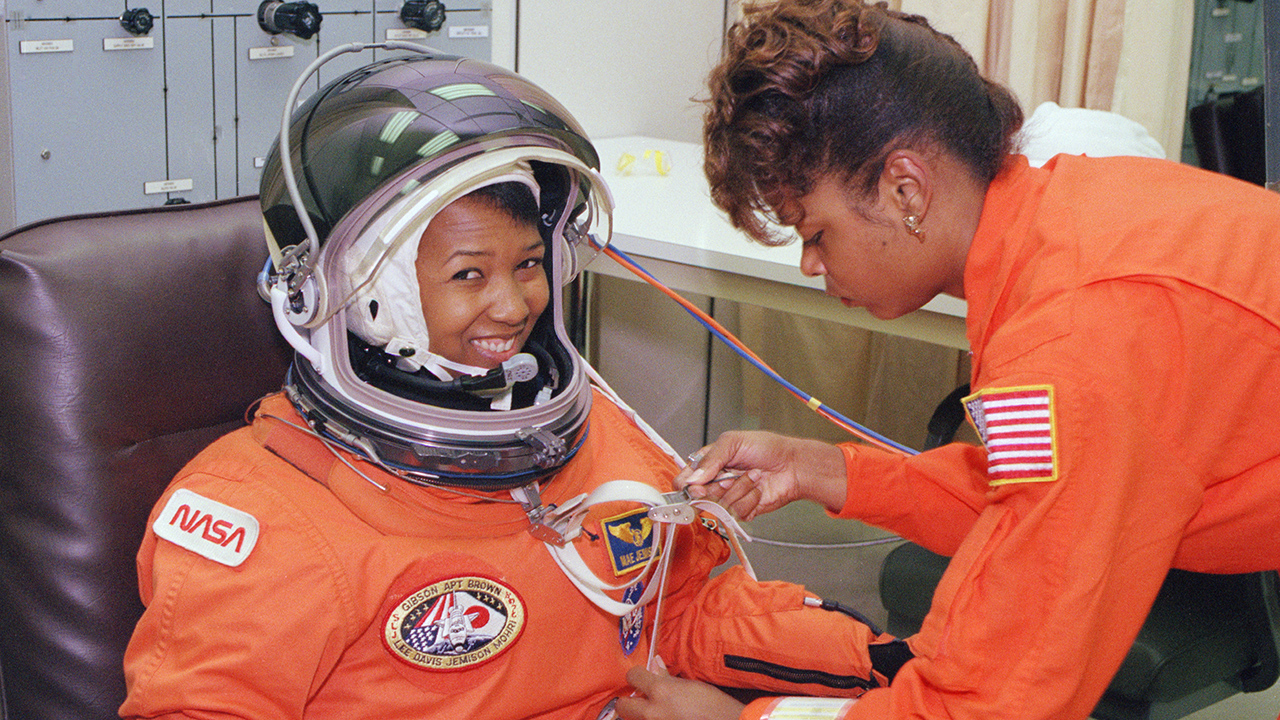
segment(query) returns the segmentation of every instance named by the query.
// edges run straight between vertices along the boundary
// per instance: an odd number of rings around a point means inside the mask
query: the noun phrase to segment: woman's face
[[[803,212],[803,218],[795,227],[803,242],[800,270],[807,276],[823,276],[827,294],[841,300],[848,307],[862,307],[875,317],[886,320],[899,317],[920,308],[948,287],[947,260],[942,242],[929,242],[927,225],[923,242],[907,231],[901,211],[881,196],[857,205],[844,185],[832,176],[823,176],[809,192],[796,200]]]
[[[451,361],[491,369],[521,351],[534,325],[549,302],[549,287],[543,268],[545,249],[537,228],[518,223],[502,211],[484,201],[463,197],[443,209],[431,220],[420,241],[416,263],[422,305],[433,352]]]

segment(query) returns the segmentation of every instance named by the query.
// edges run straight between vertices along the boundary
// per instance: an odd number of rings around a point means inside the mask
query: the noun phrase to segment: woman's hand
[[[661,670],[656,674],[637,666],[628,671],[627,680],[643,697],[619,698],[615,707],[618,716],[624,720],[738,720],[745,706],[720,690],[701,682],[673,677]]]
[[[846,477],[843,453],[837,447],[818,441],[793,438],[762,431],[740,432],[726,432],[713,443],[701,449],[691,457],[691,464],[673,479],[677,488],[687,488],[692,497],[713,499],[744,520],[749,520],[761,514],[775,510],[798,499],[810,499],[835,512],[843,508],[846,495]]]

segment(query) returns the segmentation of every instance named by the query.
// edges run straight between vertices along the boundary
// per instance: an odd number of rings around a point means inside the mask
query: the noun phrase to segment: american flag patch
[[[964,399],[966,410],[988,453],[988,477],[991,486],[1024,482],[1044,482],[1057,480],[1057,470],[1052,386],[1034,386],[1017,388],[1000,388],[981,391]]]

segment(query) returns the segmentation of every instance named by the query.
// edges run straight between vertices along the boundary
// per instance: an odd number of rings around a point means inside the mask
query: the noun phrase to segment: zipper
[[[798,669],[748,657],[733,655],[724,655],[724,663],[726,668],[765,676],[777,680],[798,684],[815,684],[838,689],[858,688],[868,690],[879,686],[875,681],[852,675],[838,675],[822,671]]]

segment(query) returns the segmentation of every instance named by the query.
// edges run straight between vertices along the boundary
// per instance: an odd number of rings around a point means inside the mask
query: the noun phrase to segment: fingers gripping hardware
[[[693,524],[701,511],[710,514],[729,529],[728,537],[745,570],[754,578],[754,571],[739,542],[740,538],[751,539],[728,511],[710,500],[691,499],[685,491],[662,493],[648,485],[634,481],[614,480],[603,484],[590,494],[580,495],[558,507],[541,505],[536,489],[529,486],[512,490],[512,496],[522,504],[530,518],[530,532],[545,543],[557,564],[580,591],[601,609],[619,616],[651,601],[659,592],[670,562],[670,553],[663,550],[673,546],[675,533],[679,525]],[[601,581],[581,558],[573,542],[582,532],[582,524],[591,508],[608,502],[630,502],[648,506],[648,518],[662,527],[655,535],[653,559],[638,576],[620,586]],[[625,590],[652,577],[659,579],[646,585],[643,595],[634,603],[624,603],[609,597],[605,592]]]
[[[754,580],[756,575],[738,540],[751,538],[724,508],[709,500],[691,499],[686,491],[663,493],[648,485],[633,481],[615,480],[602,484],[589,494],[578,495],[560,506],[541,504],[536,483],[511,490],[512,497],[521,503],[530,520],[530,533],[543,543],[562,572],[585,597],[606,612],[621,617],[656,600],[651,631],[653,639],[658,637],[662,605],[678,527],[696,522],[699,512],[706,512],[722,523],[732,547],[746,573]],[[582,533],[582,524],[591,508],[609,502],[630,502],[648,506],[647,518],[659,527],[654,536],[653,553],[641,572],[630,581],[620,585],[612,585],[600,579],[584,562],[573,541]],[[641,596],[633,602],[618,601],[609,596],[606,591],[623,591],[645,582]],[[649,642],[649,665],[655,661],[657,642]]]

